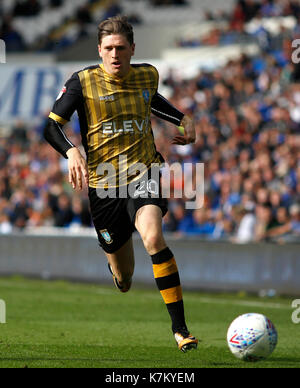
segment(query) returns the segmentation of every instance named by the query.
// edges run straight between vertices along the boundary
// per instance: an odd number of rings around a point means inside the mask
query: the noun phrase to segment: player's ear
[[[134,42],[132,45],[132,56],[134,56],[135,52],[135,51],[136,46]]]
[[[98,44],[98,52],[101,59],[102,57],[101,46],[102,45]]]

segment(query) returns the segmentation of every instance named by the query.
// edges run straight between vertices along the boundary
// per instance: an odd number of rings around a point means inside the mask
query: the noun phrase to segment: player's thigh
[[[153,255],[167,247],[163,234],[162,225],[162,220],[163,214],[162,209],[158,206],[151,204],[142,207],[137,211],[135,219],[135,226],[141,236],[144,243],[146,249],[150,255]]]
[[[126,242],[129,247],[131,245],[128,242],[130,239],[134,230],[131,220],[127,212],[126,200],[117,198],[106,198],[102,199],[97,196],[96,189],[90,189],[89,194],[91,214],[100,245],[106,254],[112,254],[119,251],[126,251]]]
[[[134,257],[134,253],[132,236],[120,249],[113,253],[106,253],[107,259],[113,270],[113,273],[117,276],[118,280],[123,281],[130,280],[133,275],[134,271],[135,262]]]

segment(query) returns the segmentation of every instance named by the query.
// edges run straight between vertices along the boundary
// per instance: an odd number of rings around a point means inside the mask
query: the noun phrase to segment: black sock
[[[160,291],[169,313],[172,321],[172,329],[174,333],[182,329],[187,330],[185,320],[183,299],[182,296],[182,290],[177,265],[174,256],[168,247],[160,252],[152,256],[153,268],[154,276],[158,287]]]

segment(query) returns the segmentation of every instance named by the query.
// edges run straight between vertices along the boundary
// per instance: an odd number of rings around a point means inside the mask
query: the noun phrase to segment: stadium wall
[[[257,293],[262,290],[275,290],[277,294],[286,295],[300,295],[300,270],[299,245],[295,244],[280,245],[270,244],[256,244],[238,245],[222,242],[215,243],[201,241],[196,238],[178,240],[170,236],[167,240],[169,245],[176,257],[182,282],[185,289],[216,291],[245,291]],[[104,253],[98,246],[96,235],[89,233],[85,235],[75,235],[70,232],[62,232],[51,234],[17,234],[0,236],[1,255],[0,260],[0,275],[20,275],[45,279],[64,279],[74,281],[104,283],[111,282],[111,276],[107,269],[107,263]],[[135,234],[134,239],[136,264],[134,281],[149,286],[154,286],[151,260],[147,254],[139,237]]]

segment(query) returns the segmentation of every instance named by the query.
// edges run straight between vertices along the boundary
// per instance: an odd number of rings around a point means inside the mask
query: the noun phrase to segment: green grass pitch
[[[158,291],[154,289],[146,289],[136,286],[127,294],[121,294],[113,286],[101,285],[78,284],[59,281],[51,282],[18,278],[0,278],[0,298],[6,302],[6,324],[0,324],[0,368],[175,368],[300,368],[300,326],[292,322],[292,298],[262,299],[244,295],[208,294],[184,291],[186,315],[191,332],[201,340],[198,350],[184,354],[179,351],[171,334],[169,317]],[[248,312],[256,312],[266,314],[274,323],[279,333],[279,342],[275,351],[268,360],[257,363],[245,363],[234,358],[227,347],[226,338],[227,329],[232,320],[239,315]]]

